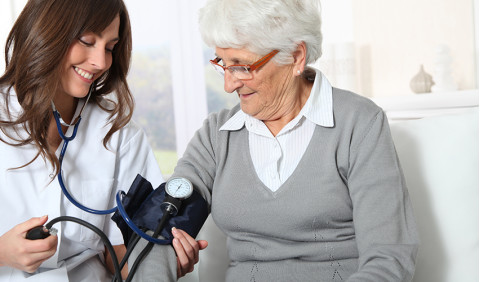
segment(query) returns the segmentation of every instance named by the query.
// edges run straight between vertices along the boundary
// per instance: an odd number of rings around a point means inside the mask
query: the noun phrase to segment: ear
[[[293,63],[293,74],[294,76],[298,76],[302,73],[303,73],[306,63],[306,50],[307,52],[306,46],[304,42],[302,42],[297,45],[297,48],[292,54],[294,60]]]

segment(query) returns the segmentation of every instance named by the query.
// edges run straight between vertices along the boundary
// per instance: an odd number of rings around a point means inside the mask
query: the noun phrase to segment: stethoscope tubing
[[[66,198],[74,205],[78,208],[86,212],[99,215],[104,215],[113,213],[118,210],[120,214],[129,227],[136,233],[143,238],[148,241],[157,244],[163,245],[167,245],[171,243],[171,240],[163,240],[155,238],[145,233],[139,228],[135,225],[128,215],[123,206],[122,201],[122,197],[126,193],[123,191],[118,191],[116,197],[117,206],[113,208],[105,210],[98,210],[87,207],[81,204],[74,199],[69,192],[64,183],[62,173],[62,169],[63,159],[69,142],[73,140],[76,136],[81,119],[80,115],[74,126],[73,132],[70,136],[66,136],[63,132],[60,120],[60,116],[57,110],[54,110],[53,112],[57,127],[59,133],[63,141],[63,143],[59,158],[60,168],[57,178],[62,191]]]
[[[143,238],[150,242],[157,244],[163,245],[167,245],[171,243],[173,241],[169,240],[165,240],[154,238],[145,233],[135,225],[128,215],[123,206],[122,201],[122,196],[125,196],[125,192],[120,190],[121,191],[118,191],[116,195],[117,207],[122,217],[129,227],[136,233]]]
[[[58,111],[53,111],[58,131],[60,135],[64,142],[63,143],[59,158],[60,165],[60,169],[58,175],[57,174],[58,181],[62,190],[64,194],[70,202],[80,209],[87,212],[94,214],[98,214],[103,215],[113,213],[118,209],[114,208],[106,210],[98,210],[87,207],[77,202],[70,194],[66,188],[63,180],[62,169],[63,159],[69,142],[75,138],[76,136],[81,119],[81,117],[79,117],[77,122],[75,123],[72,135],[68,137],[64,134],[61,125],[59,116]]]

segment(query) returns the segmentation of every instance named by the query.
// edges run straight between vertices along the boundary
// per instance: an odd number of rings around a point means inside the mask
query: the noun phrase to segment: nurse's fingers
[[[43,262],[51,257],[55,254],[58,240],[57,236],[52,235],[46,238],[32,241],[33,240],[24,239],[26,242],[25,249],[19,253],[14,267],[30,273],[35,272],[42,262]]]
[[[30,273],[35,272],[42,262],[48,259],[54,255],[56,251],[57,247],[58,238],[56,235],[52,235],[44,239],[32,240],[24,239],[24,248],[20,249],[20,252],[18,253],[17,268]]]
[[[55,235],[51,235],[44,239],[31,240],[25,239],[24,240],[23,244],[28,251],[28,253],[51,253],[51,252],[55,253],[57,247],[58,241],[58,237]]]
[[[31,273],[35,272],[41,264],[42,263],[49,258],[54,255],[55,252],[52,252],[48,251],[50,252],[36,253],[30,254],[20,257],[9,265],[10,266],[15,268],[26,272]]]
[[[177,278],[178,278],[182,277],[188,273],[193,271],[195,263],[195,260],[187,255],[182,244],[179,239],[175,238],[173,240],[173,244],[175,251],[177,255]]]
[[[195,263],[198,263],[199,257],[199,250],[205,249],[209,242],[202,240],[196,241],[187,233],[179,229],[173,228],[172,233],[174,236],[173,245],[175,250],[177,254],[177,276],[181,277],[188,273],[193,271]]]
[[[31,240],[25,239],[25,241],[21,242],[22,246],[26,246],[25,247],[27,251],[24,253],[54,253],[56,250],[58,240],[57,236],[50,235],[44,239]],[[35,227],[44,225],[48,219],[48,216],[44,215],[46,216],[32,218],[22,223],[17,225],[13,230],[15,230],[14,234],[17,233],[21,238],[25,238],[28,231]]]
[[[44,225],[48,219],[48,217],[49,216],[45,215],[41,217],[34,217],[24,222],[17,225],[12,229],[15,230],[15,233],[19,234],[28,232],[31,229],[38,226]]]
[[[184,231],[180,229],[172,228],[172,233],[174,236],[174,238],[179,240],[183,249],[189,260],[192,260],[195,265],[198,261],[199,257],[199,250],[205,249],[208,244],[208,242],[204,240],[201,240],[197,241],[187,233]]]
[[[172,230],[172,234],[174,230],[179,232],[179,234],[183,235],[183,237],[187,239],[191,245],[196,244],[198,244],[199,250],[203,250],[204,249],[208,246],[208,242],[205,240],[196,240],[192,237],[186,232],[184,230],[180,229],[173,228]],[[176,237],[175,234],[174,237]],[[181,239],[180,237],[179,239]]]
[[[44,239],[36,240],[31,240],[25,239],[25,235],[29,228],[30,227],[45,223],[46,217],[42,219],[36,218],[27,221],[16,226],[4,234],[0,238],[0,265],[5,265],[28,272],[34,272],[41,263],[53,255],[56,251],[58,240],[57,236],[50,236]]]

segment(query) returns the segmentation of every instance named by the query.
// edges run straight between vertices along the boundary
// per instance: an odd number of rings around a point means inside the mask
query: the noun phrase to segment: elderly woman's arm
[[[140,264],[136,273],[132,281],[173,281],[193,270],[193,266],[198,262],[198,252],[207,247],[208,243],[203,240],[196,241],[183,231],[179,230],[178,234],[173,232],[174,237],[180,240],[173,242],[174,249],[168,245],[155,245],[145,260]],[[190,180],[196,189],[210,205],[211,201],[210,188],[213,184],[213,180],[215,173],[215,160],[212,140],[214,140],[217,133],[215,116],[211,115],[204,123],[191,140],[183,156],[179,161],[172,177],[184,177]],[[141,239],[135,248],[128,262],[129,270],[130,268],[141,251],[147,244],[146,240]],[[158,271],[160,266],[162,271]]]
[[[225,132],[220,132],[219,129],[222,124],[238,110],[238,106],[230,111],[224,110],[217,114],[210,114],[204,122],[203,126],[197,131],[190,141],[182,157],[178,162],[174,170],[172,177],[184,177],[190,180],[196,189],[207,202],[210,208],[211,202],[211,191],[213,186],[217,168],[217,158],[216,153],[217,144],[223,144],[227,142],[228,136]]]
[[[410,281],[413,276],[419,242],[413,212],[405,182],[392,139],[385,114],[381,110],[371,121],[359,138],[353,141],[351,146],[350,167],[348,174],[348,185],[353,205],[353,217],[356,237],[359,254],[359,269],[347,281]]]

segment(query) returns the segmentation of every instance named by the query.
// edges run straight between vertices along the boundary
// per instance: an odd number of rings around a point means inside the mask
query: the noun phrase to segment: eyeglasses
[[[238,79],[245,80],[254,78],[252,72],[257,69],[264,65],[280,51],[274,50],[257,61],[249,65],[233,65],[226,67],[218,64],[222,59],[218,57],[210,61],[210,62],[217,72],[224,76],[227,69],[231,72],[230,73]]]

